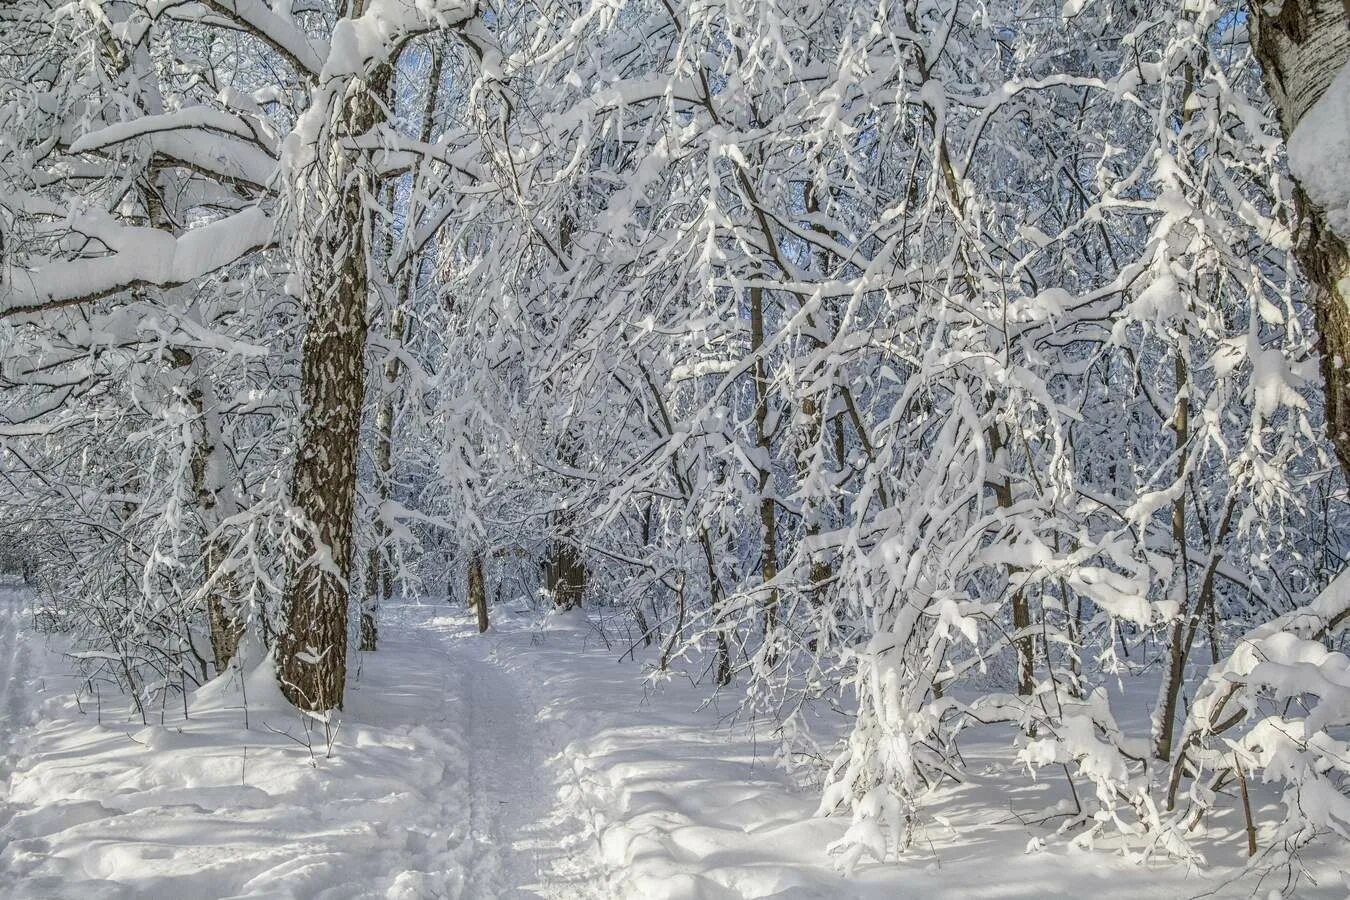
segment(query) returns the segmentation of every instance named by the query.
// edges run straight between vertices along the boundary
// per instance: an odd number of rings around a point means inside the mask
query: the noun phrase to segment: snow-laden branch
[[[145,139],[156,153],[179,165],[234,182],[242,182],[261,190],[271,182],[277,170],[277,143],[261,129],[232,114],[205,106],[195,106],[166,114],[146,116],[115,124],[83,134],[70,145],[69,151],[76,154],[97,152],[137,139]]]
[[[36,269],[9,268],[0,284],[0,319],[97,300],[114,293],[139,286],[176,287],[232,265],[249,254],[273,244],[273,219],[260,209],[253,208],[192,229],[178,237],[159,229],[133,226],[97,227],[96,237],[110,252],[101,256],[51,261]]]
[[[241,28],[269,45],[294,66],[297,72],[315,78],[321,72],[328,49],[326,43],[308,36],[292,20],[273,11],[261,0],[204,0],[200,3],[181,4],[176,0],[149,0],[146,11],[153,17],[168,15],[180,21],[201,22],[210,20],[215,15],[223,16],[236,27]]]

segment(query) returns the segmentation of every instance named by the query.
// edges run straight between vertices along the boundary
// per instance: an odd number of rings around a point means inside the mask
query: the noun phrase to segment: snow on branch
[[[102,225],[90,231],[108,251],[105,255],[50,261],[35,269],[9,268],[0,284],[0,319],[97,300],[123,290],[146,285],[168,288],[183,285],[237,262],[250,253],[268,247],[274,242],[273,221],[262,209],[252,208],[191,230],[177,237],[156,228]],[[78,219],[72,229],[80,231]]]

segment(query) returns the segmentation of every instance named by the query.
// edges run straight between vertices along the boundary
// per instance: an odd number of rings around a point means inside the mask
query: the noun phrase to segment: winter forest
[[[0,4],[0,896],[7,898],[464,898],[1345,897],[1350,868],[1350,4],[1336,0],[3,0]]]

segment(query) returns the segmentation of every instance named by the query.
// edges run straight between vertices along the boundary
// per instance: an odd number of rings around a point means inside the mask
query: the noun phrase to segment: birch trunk
[[[1264,80],[1277,108],[1284,136],[1287,140],[1311,110],[1327,93],[1338,73],[1350,62],[1350,4],[1344,0],[1287,0],[1282,4],[1249,3],[1255,53],[1262,66]],[[1327,429],[1343,471],[1350,477],[1350,339],[1350,235],[1332,232],[1326,211],[1305,193],[1306,185],[1298,184],[1295,191],[1295,253],[1306,280],[1307,300],[1314,310],[1319,336],[1326,405]]]
[[[207,405],[206,395],[210,388],[196,383],[190,392],[189,400],[198,415],[198,423],[194,431],[195,444],[190,464],[193,494],[201,517],[202,540],[202,576],[207,585],[206,600],[208,623],[214,665],[217,673],[223,672],[237,651],[243,628],[243,619],[240,608],[238,582],[233,573],[225,569],[228,552],[222,541],[213,534],[221,519],[220,483],[222,479],[219,419],[214,410]]]

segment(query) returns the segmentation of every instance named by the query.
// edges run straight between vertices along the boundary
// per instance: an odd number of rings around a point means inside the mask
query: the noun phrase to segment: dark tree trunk
[[[478,629],[479,633],[487,632],[489,625],[489,615],[485,591],[482,561],[482,554],[475,552],[470,559],[468,574],[468,596],[469,604],[476,612]]]
[[[1017,588],[1013,593],[1011,604],[1017,672],[1016,676],[1017,692],[1020,696],[1032,696],[1035,686],[1035,640],[1030,631],[1032,623],[1030,604],[1023,588]],[[997,505],[1002,509],[1010,509],[1014,503],[1011,479],[1005,471],[995,474],[993,487]],[[1005,442],[999,425],[992,425],[988,431],[992,459],[996,465],[1002,465],[1004,461]],[[1008,571],[1010,577],[1014,577],[1020,571],[1018,567],[1010,565]]]
[[[1190,588],[1186,517],[1186,495],[1183,489],[1173,502],[1171,524],[1173,542],[1177,555],[1177,569],[1173,575],[1173,590],[1177,594],[1178,612],[1169,633],[1168,665],[1162,690],[1163,699],[1154,751],[1155,758],[1165,761],[1170,759],[1174,735],[1177,709],[1185,677],[1185,666],[1190,646],[1185,634],[1190,608]],[[1175,451],[1177,455],[1176,477],[1179,483],[1184,480],[1187,467],[1187,446],[1189,442],[1189,373],[1182,347],[1177,347],[1174,363],[1177,396],[1173,422]]]
[[[364,252],[358,252],[342,268],[330,297],[309,302],[311,316],[302,347],[301,392],[305,410],[300,451],[296,459],[290,497],[292,506],[302,515],[307,527],[297,534],[300,546],[289,562],[287,584],[288,621],[279,641],[278,670],[283,693],[299,708],[318,711],[341,707],[344,691],[352,525],[356,480],[356,455],[363,384],[363,359],[366,334]],[[360,216],[359,198],[348,197],[348,215]],[[360,238],[351,238],[359,251]]]
[[[305,235],[298,249],[304,271],[303,300],[308,317],[300,368],[303,416],[290,493],[291,506],[304,522],[288,557],[286,586],[287,623],[278,643],[278,678],[285,697],[302,710],[321,711],[341,707],[345,688],[349,586],[352,572],[352,536],[357,474],[357,454],[364,390],[364,358],[367,330],[365,314],[368,285],[366,230],[363,197],[371,188],[352,157],[338,145],[344,136],[367,133],[381,114],[378,102],[391,71],[384,65],[363,87],[344,98],[316,165],[323,176],[309,186],[316,192],[331,184],[334,194],[303,214],[316,213],[302,224]]]
[[[546,565],[546,582],[557,609],[570,610],[581,606],[586,587],[587,573],[586,566],[579,551],[570,543],[564,540],[555,542],[551,556]]]

